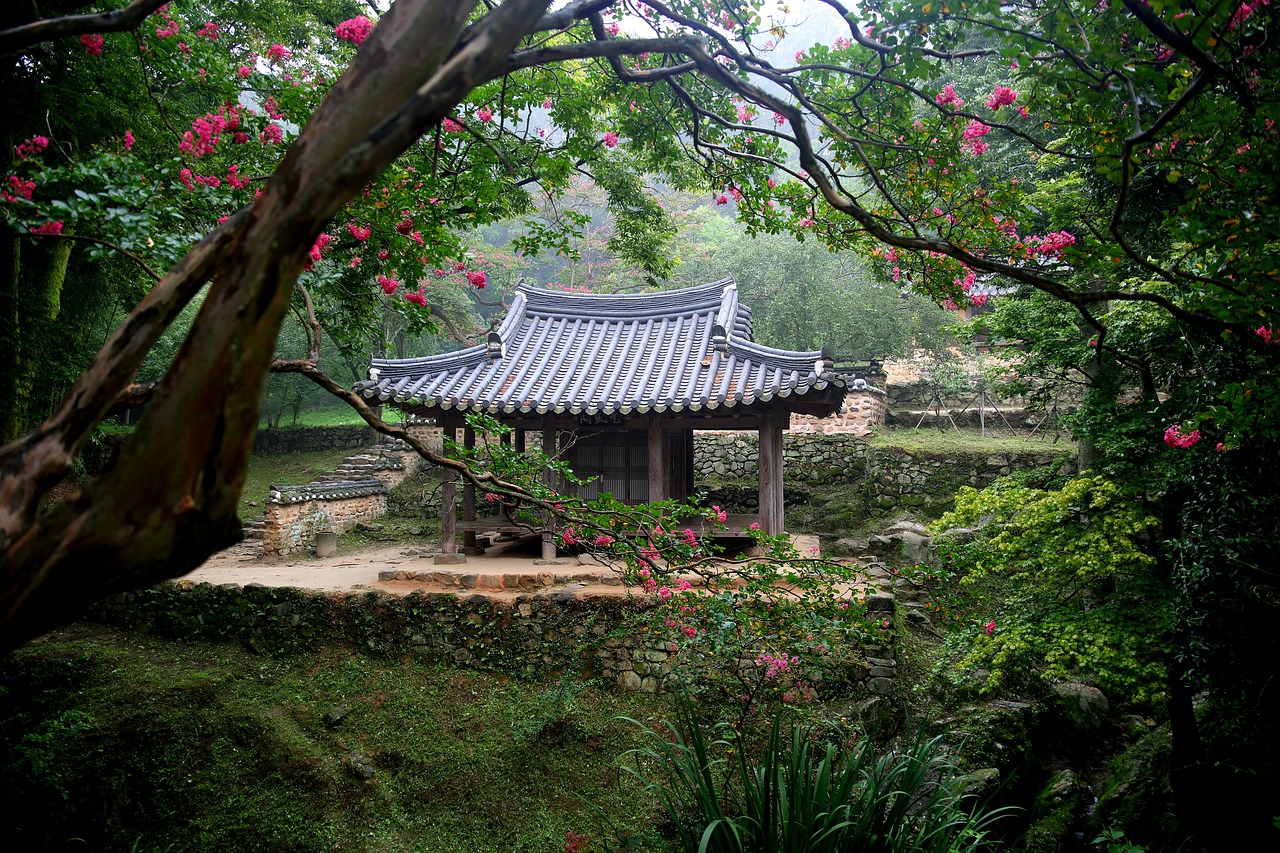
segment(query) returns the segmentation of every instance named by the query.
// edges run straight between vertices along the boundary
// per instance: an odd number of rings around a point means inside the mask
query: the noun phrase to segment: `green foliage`
[[[1080,476],[1054,489],[1035,488],[1005,481],[983,490],[963,489],[956,499],[956,509],[942,517],[935,527],[983,526],[981,542],[949,553],[957,580],[987,596],[990,609],[955,640],[965,648],[958,666],[988,669],[987,688],[1035,689],[1039,680],[1062,681],[1093,678],[1104,691],[1140,706],[1156,703],[1164,697],[1165,657],[1172,625],[1168,583],[1160,577],[1151,535],[1157,521],[1114,483],[1099,476]]]
[[[938,741],[919,740],[879,756],[867,740],[849,750],[815,741],[812,732],[793,723],[785,728],[781,712],[774,717],[767,741],[757,757],[741,734],[718,723],[709,738],[688,699],[678,702],[676,722],[661,732],[639,724],[649,744],[630,753],[636,767],[627,769],[643,783],[646,794],[656,800],[677,849],[691,853],[864,850],[869,851],[956,851],[996,849],[988,834],[999,813],[990,811],[965,792],[965,780],[940,754]]]

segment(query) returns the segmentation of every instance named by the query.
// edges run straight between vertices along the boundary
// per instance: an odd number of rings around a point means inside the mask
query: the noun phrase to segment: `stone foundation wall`
[[[290,653],[340,643],[366,654],[449,663],[532,677],[573,670],[582,678],[598,677],[623,689],[660,692],[673,687],[671,640],[644,632],[651,604],[642,598],[582,597],[560,593],[528,595],[500,601],[486,596],[415,592],[403,597],[377,592],[339,594],[252,585],[185,584],[176,582],[114,596],[97,604],[93,616],[108,624],[174,638],[215,642],[237,641],[264,653]],[[893,595],[869,595],[864,607],[876,637],[873,645],[836,651],[831,669],[807,671],[806,678],[825,696],[889,696],[894,692],[896,672],[893,656]]]
[[[887,512],[900,508],[948,506],[961,485],[980,487],[1015,470],[1047,468],[1075,452],[1065,443],[1060,452],[1048,453],[1041,449],[991,455],[979,453],[932,454],[872,445],[863,437],[845,433],[821,434],[783,434],[785,483],[813,486],[843,484],[862,491],[875,509]],[[733,511],[754,511],[758,473],[758,447],[756,433],[704,433],[695,433],[695,487],[710,490],[715,500]]]
[[[850,389],[846,394],[843,413],[821,418],[795,413],[791,415],[790,429],[791,433],[818,433],[822,434],[849,433],[856,435],[868,435],[873,428],[886,422],[887,400],[885,393],[877,389]]]
[[[376,519],[386,513],[387,497],[384,493],[363,495],[353,497],[305,500],[291,503],[267,502],[265,512],[265,526],[262,533],[263,553],[266,557],[283,558],[312,551],[317,531],[345,532],[358,522]]]
[[[358,449],[373,445],[379,438],[379,434],[365,425],[310,427],[291,429],[260,429],[255,436],[253,454],[258,455],[281,455],[290,453],[345,449]]]

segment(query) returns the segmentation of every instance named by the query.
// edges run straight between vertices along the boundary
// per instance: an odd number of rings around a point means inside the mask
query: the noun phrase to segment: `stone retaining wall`
[[[308,427],[289,429],[260,429],[255,436],[253,454],[258,455],[280,455],[292,453],[342,449],[357,449],[370,446],[378,440],[378,434],[369,427],[361,425],[350,426]]]
[[[570,592],[518,596],[510,601],[485,596],[414,592],[404,597],[377,592],[338,594],[276,587],[177,583],[115,595],[98,603],[93,616],[108,624],[174,638],[216,642],[237,641],[264,653],[291,653],[335,643],[380,656],[447,662],[535,678],[569,669],[583,678],[598,677],[623,689],[660,693],[674,686],[670,640],[644,632],[652,603],[645,599],[610,596],[579,597]],[[894,693],[896,672],[893,656],[893,595],[881,594],[867,597],[866,613],[876,635],[875,644],[833,657],[841,661],[838,671],[806,671],[806,676],[825,696],[886,697]]]
[[[930,453],[872,445],[866,438],[850,434],[786,434],[783,445],[786,483],[819,486],[842,484],[861,491],[874,508],[887,513],[899,508],[932,508],[948,506],[961,485],[983,486],[1012,471],[1046,468],[1074,452],[1068,444],[1055,453],[1039,449],[990,455],[982,453]],[[695,487],[710,491],[716,501],[732,511],[753,512],[758,472],[758,447],[756,433],[706,433],[695,433]]]

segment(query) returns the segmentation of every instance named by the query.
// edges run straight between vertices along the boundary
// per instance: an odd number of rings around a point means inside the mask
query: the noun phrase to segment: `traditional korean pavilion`
[[[823,417],[839,410],[846,390],[826,351],[794,352],[764,346],[752,340],[752,310],[739,302],[735,281],[729,279],[680,290],[621,295],[569,293],[518,286],[507,314],[485,344],[438,356],[372,361],[368,380],[355,385],[356,392],[439,423],[449,438],[464,430],[464,446],[473,446],[475,437],[463,421],[468,412],[483,412],[513,428],[517,448],[523,449],[526,431],[539,431],[548,456],[563,451],[578,476],[598,478],[579,491],[588,499],[604,491],[632,504],[689,496],[693,488],[693,430],[756,430],[759,435],[759,515],[731,515],[729,535],[742,535],[753,521],[769,534],[783,531],[782,433],[794,412]],[[448,473],[443,492],[443,551],[456,554],[459,529],[473,545],[476,532],[521,530],[503,519],[477,517],[474,486],[464,487],[463,522],[456,522],[455,484]],[[554,540],[544,535],[544,557],[554,557]]]

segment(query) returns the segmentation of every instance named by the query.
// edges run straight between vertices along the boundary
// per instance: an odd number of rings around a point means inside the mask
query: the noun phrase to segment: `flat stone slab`
[[[457,554],[440,554],[434,557],[434,565],[459,565],[467,563],[467,555],[459,553]]]

